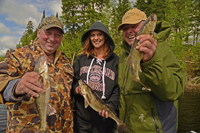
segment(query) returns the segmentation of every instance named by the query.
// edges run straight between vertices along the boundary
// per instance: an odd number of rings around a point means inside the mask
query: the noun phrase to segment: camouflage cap
[[[41,22],[39,25],[39,30],[41,28],[45,30],[50,29],[48,28],[56,27],[61,29],[64,35],[64,30],[62,22],[57,18],[52,16],[49,17],[45,17]]]
[[[122,19],[122,25],[121,23],[118,27],[118,31],[120,31],[123,27],[124,24],[136,24],[143,20],[146,20],[147,19],[146,14],[142,11],[136,8],[132,9],[126,12]]]

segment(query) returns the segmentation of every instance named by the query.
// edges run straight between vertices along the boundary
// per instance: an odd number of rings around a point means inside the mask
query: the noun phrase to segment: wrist
[[[16,94],[16,89],[19,82],[20,81],[17,81],[14,86],[13,89],[13,96],[16,98],[20,97],[18,96],[20,95]]]

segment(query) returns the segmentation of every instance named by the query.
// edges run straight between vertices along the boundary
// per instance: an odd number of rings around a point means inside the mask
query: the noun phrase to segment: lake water
[[[194,92],[185,92],[183,97],[179,99],[179,118],[178,120],[179,124],[178,133],[185,133],[192,130],[200,133],[200,93]],[[5,133],[6,129],[6,106],[1,104],[0,105],[0,133]]]
[[[190,92],[185,92],[183,98],[180,98],[179,101],[179,118],[178,120],[179,124],[178,133],[184,133],[192,130],[197,132],[200,133],[200,93],[196,91],[188,91]]]
[[[7,115],[7,111],[6,113],[7,107],[4,105],[0,104],[0,133],[5,133],[6,131],[6,123]]]

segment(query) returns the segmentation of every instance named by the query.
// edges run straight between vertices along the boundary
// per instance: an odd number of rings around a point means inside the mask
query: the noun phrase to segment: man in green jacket
[[[171,28],[169,23],[164,21],[157,21],[156,27],[154,31],[157,37],[155,40],[152,36],[146,34],[136,37],[137,40],[139,40],[138,46],[136,47],[139,51],[144,53],[144,56],[140,64],[142,71],[139,75],[141,82],[151,88],[151,91],[148,90],[139,83],[134,81],[132,77],[131,71],[127,63],[127,58],[130,52],[131,46],[133,44],[135,37],[143,23],[147,18],[145,13],[135,8],[126,12],[122,19],[122,24],[118,27],[118,31],[123,30],[124,40],[122,46],[124,52],[120,58],[118,67],[119,72],[119,76],[118,81],[120,89],[120,97],[119,116],[121,120],[123,120],[128,127],[131,133],[176,133],[178,124],[178,101],[179,97],[183,94],[186,77],[184,72],[172,51],[169,46],[165,40],[166,40],[170,33]]]

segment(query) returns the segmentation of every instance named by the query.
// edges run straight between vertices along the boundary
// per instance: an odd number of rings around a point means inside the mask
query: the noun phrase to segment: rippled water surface
[[[6,114],[7,107],[4,105],[0,104],[0,133],[5,133],[6,131],[6,126],[7,112]]]
[[[180,98],[179,103],[179,120],[178,118],[179,124],[178,133],[184,133],[190,131],[195,131],[199,133],[200,133],[200,94],[196,92],[184,92],[184,94],[183,98]]]

